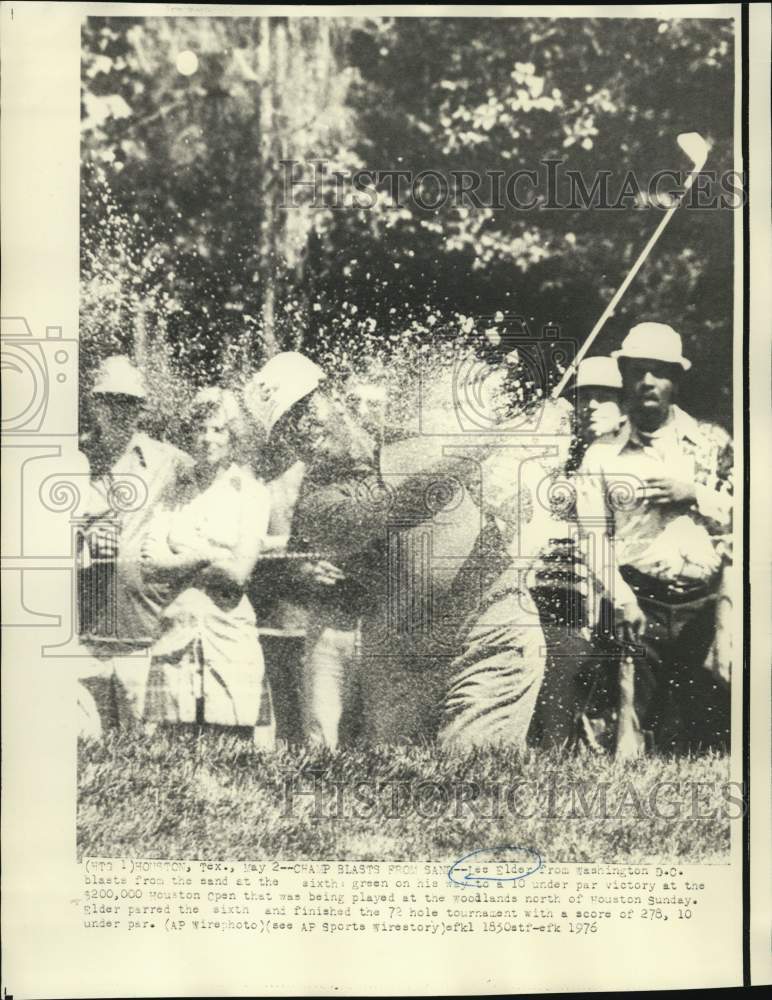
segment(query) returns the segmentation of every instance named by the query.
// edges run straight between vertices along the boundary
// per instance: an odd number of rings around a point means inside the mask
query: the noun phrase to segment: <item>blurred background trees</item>
[[[452,337],[467,320],[485,327],[497,312],[521,315],[534,333],[549,323],[580,343],[659,220],[661,209],[628,197],[623,210],[455,206],[442,200],[437,179],[459,170],[508,176],[521,169],[545,173],[544,160],[562,160],[560,171],[579,170],[588,183],[605,170],[613,201],[631,170],[644,190],[656,170],[687,168],[674,140],[680,131],[701,131],[713,145],[708,168],[719,173],[733,168],[734,46],[731,23],[719,20],[392,18],[89,18],[84,21],[82,75],[82,335],[88,359],[119,347],[131,350],[155,378],[179,370],[193,383],[226,380],[280,349],[299,348],[347,363],[367,337],[386,345],[408,330],[427,341]],[[730,420],[734,211],[681,208],[592,353],[611,350],[634,320],[666,320],[682,332],[695,366],[686,404],[699,414]],[[338,179],[359,170],[428,172],[422,199],[393,199],[384,184],[366,209],[343,197]],[[287,171],[293,171],[292,205],[287,207]]]

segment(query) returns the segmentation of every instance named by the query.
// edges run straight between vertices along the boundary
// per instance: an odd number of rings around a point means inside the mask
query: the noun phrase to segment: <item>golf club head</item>
[[[691,132],[687,133],[682,133],[677,136],[677,142],[682,151],[691,159],[694,165],[693,172],[698,172],[703,168],[709,152],[709,147],[705,139],[698,132]]]

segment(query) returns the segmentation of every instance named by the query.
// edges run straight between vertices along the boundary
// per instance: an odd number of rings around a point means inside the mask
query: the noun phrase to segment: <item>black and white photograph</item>
[[[79,395],[78,445],[83,475],[77,512],[78,750],[78,857],[455,861],[474,849],[512,843],[541,863],[726,862],[743,792],[732,780],[732,690],[742,641],[735,539],[737,307],[735,295],[736,222],[746,197],[736,153],[735,24],[733,18],[561,16],[371,16],[365,8],[339,16],[85,16],[81,28]]]
[[[772,983],[769,834],[772,829],[769,468],[770,396],[770,9],[763,4],[466,6],[180,4],[0,2],[2,302],[2,996],[11,1000],[67,997],[497,995],[705,988]]]

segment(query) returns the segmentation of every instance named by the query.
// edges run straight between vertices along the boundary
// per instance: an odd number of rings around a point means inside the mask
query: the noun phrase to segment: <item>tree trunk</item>
[[[273,183],[276,169],[273,156],[272,144],[274,125],[274,84],[272,58],[272,22],[270,18],[259,18],[258,23],[258,45],[257,49],[259,84],[259,145],[258,162],[260,201],[260,215],[257,252],[258,260],[258,278],[260,287],[262,331],[265,357],[270,357],[280,351],[275,328],[275,312],[276,248],[274,187]]]

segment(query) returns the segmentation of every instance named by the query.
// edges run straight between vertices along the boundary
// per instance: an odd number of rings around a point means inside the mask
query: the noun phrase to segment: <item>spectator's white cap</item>
[[[267,434],[271,433],[276,424],[294,405],[317,389],[326,376],[319,366],[299,352],[281,352],[268,360],[265,364],[248,382],[244,388],[243,397],[245,407],[258,424],[264,427]]]
[[[598,356],[584,359],[578,365],[575,385],[576,389],[588,387],[605,387],[618,390],[622,389],[622,380],[617,361],[612,357]]]
[[[127,355],[115,355],[105,358],[100,364],[92,390],[92,394],[113,394],[145,399],[147,394],[142,376],[139,370]]]
[[[612,353],[612,357],[655,360],[679,366],[685,371],[691,367],[691,362],[682,356],[682,338],[671,326],[655,322],[644,322],[633,327],[623,341],[621,349]]]

